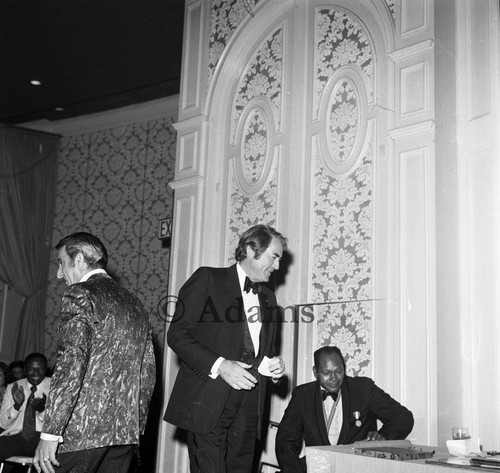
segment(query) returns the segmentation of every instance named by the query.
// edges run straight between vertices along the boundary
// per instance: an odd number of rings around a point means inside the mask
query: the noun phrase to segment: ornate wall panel
[[[353,16],[341,10],[327,9],[318,9],[316,13],[315,26],[316,32],[314,80],[315,84],[314,91],[314,110],[317,118],[317,112],[321,99],[321,95],[333,73],[343,67],[350,66],[357,69],[365,76],[368,83],[368,96],[373,99],[373,80],[374,69],[372,47],[369,38],[360,22]]]
[[[99,236],[107,247],[110,257],[108,269],[122,284],[140,297],[149,313],[156,341],[162,348],[164,335],[164,315],[161,310],[161,301],[167,295],[169,252],[157,238],[158,220],[172,214],[172,192],[165,183],[173,179],[175,154],[175,132],[172,127],[173,117],[78,135],[63,138],[59,168],[55,225],[53,246],[65,235],[77,231],[88,231]],[[46,332],[46,351],[50,361],[54,361],[57,323],[64,283],[56,279],[57,265],[54,251],[54,263],[50,269],[50,285],[48,290]]]
[[[317,347],[330,344],[339,346],[348,359],[349,368],[356,374],[369,374],[371,335],[371,296],[372,190],[373,125],[369,130],[361,163],[351,174],[340,178],[330,174],[322,164],[318,152],[315,153],[315,193],[313,205],[313,223],[312,302],[316,304],[315,309],[317,324]]]
[[[229,175],[228,226],[227,259],[231,260],[234,249],[243,229],[258,223],[276,224],[278,183],[277,165],[280,160],[280,145],[275,138],[281,127],[282,93],[283,31],[280,26],[263,40],[250,60],[241,77],[232,103],[230,140],[229,147],[232,165]]]
[[[375,121],[368,121],[368,103],[373,100],[375,79],[373,50],[369,37],[360,21],[353,15],[341,10],[323,8],[316,11],[316,30],[313,111],[319,132],[313,140],[314,177],[312,211],[313,217],[311,289],[317,323],[316,347],[331,344],[339,346],[346,356],[351,374],[369,374],[371,338],[372,258],[372,185]]]
[[[253,14],[253,8],[260,0],[213,0],[211,12],[211,22],[209,49],[209,67],[208,65],[209,82],[211,81],[216,67],[226,46],[237,28],[246,17]]]

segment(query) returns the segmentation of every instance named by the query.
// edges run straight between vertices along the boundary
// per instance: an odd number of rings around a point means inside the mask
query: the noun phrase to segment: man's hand
[[[275,356],[269,363],[269,370],[272,374],[272,378],[275,383],[277,381],[284,376],[285,372],[285,365],[284,360],[279,356]]]
[[[368,432],[366,440],[371,441],[386,440],[385,437],[384,437],[376,431],[371,431],[373,432]]]
[[[250,390],[257,384],[257,380],[251,373],[247,371],[252,365],[237,361],[225,360],[220,365],[218,371],[219,375],[233,388],[239,390]]]
[[[37,472],[50,473],[56,473],[52,465],[59,467],[60,465],[56,458],[56,453],[58,445],[58,441],[54,441],[40,440],[34,455],[33,464]]]
[[[24,389],[20,386],[19,386],[17,382],[16,381],[13,385],[12,390],[12,395],[14,402],[14,406],[18,411],[20,407],[24,403],[25,399]]]
[[[47,397],[45,393],[43,393],[43,397],[41,398],[33,397],[31,401],[31,404],[34,410],[40,413],[44,411],[46,403]]]

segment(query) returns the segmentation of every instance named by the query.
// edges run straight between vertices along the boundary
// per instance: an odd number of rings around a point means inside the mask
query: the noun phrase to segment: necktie
[[[261,284],[257,282],[253,282],[247,277],[246,276],[244,286],[244,290],[247,294],[251,289],[254,294],[257,294],[261,292],[262,288]]]
[[[37,390],[37,386],[31,386],[31,393],[27,401],[25,410],[24,415],[23,426],[21,434],[24,439],[28,441],[32,438],[36,430],[36,411],[32,406],[31,402],[34,396],[35,391]]]
[[[330,397],[334,400],[332,401],[336,401],[338,394],[339,393],[331,393],[325,390],[322,390],[322,400],[325,401],[327,397],[331,396]]]

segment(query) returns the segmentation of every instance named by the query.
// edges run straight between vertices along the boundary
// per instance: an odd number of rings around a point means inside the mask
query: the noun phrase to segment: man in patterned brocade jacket
[[[149,405],[155,382],[155,366],[151,333],[148,317],[140,301],[117,283],[106,273],[107,251],[101,241],[93,235],[81,232],[70,235],[58,242],[58,278],[64,278],[68,286],[63,296],[57,346],[57,359],[46,407],[44,425],[34,459],[35,469],[45,473],[77,471],[111,473],[128,472],[140,436],[144,431]]]

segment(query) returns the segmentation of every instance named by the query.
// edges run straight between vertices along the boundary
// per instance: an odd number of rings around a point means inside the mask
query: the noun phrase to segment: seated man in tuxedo
[[[412,413],[377,386],[369,377],[350,377],[345,375],[345,361],[338,347],[329,346],[318,349],[314,354],[314,364],[313,371],[317,381],[298,386],[292,393],[292,397],[279,426],[276,439],[276,454],[282,473],[306,473],[306,464],[305,457],[300,458],[303,442],[308,446],[316,446],[342,444],[349,444],[361,440],[386,440],[403,439],[411,432],[414,422]],[[377,431],[377,419],[383,423],[382,427]]]
[[[7,386],[0,412],[0,427],[4,429],[0,435],[0,461],[14,455],[33,456],[39,440],[43,422],[45,405],[50,385],[50,378],[46,377],[47,367],[47,359],[42,353],[32,353],[25,358],[24,369],[26,377],[15,381]]]

